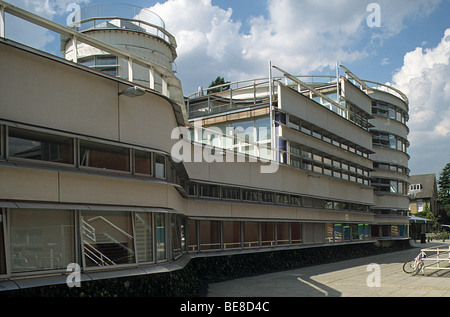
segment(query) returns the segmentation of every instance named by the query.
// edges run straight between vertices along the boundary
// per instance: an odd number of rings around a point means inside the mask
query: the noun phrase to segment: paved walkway
[[[207,293],[207,297],[322,297],[326,296],[333,297],[450,297],[450,271],[430,271],[426,276],[420,275],[413,276],[402,271],[403,263],[414,258],[419,254],[421,249],[450,243],[440,241],[423,244],[413,244],[414,249],[392,253],[327,264],[308,267],[258,276],[238,279],[220,283],[210,284]],[[368,271],[369,264],[379,264],[379,280],[375,275],[377,271],[373,269]],[[368,287],[369,281],[375,287]],[[379,287],[375,284],[379,281]]]

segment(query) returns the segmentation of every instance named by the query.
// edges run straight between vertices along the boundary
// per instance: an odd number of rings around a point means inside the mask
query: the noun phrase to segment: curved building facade
[[[409,129],[407,125],[408,119],[409,103],[407,97],[400,92],[395,90],[390,87],[390,91],[371,90],[369,94],[373,100],[372,105],[372,113],[374,118],[371,122],[374,126],[371,130],[373,137],[373,144],[375,153],[371,157],[374,162],[374,170],[372,174],[372,183],[375,189],[375,204],[374,211],[380,224],[371,233],[377,237],[401,235],[402,226],[395,226],[395,220],[404,223],[404,216],[407,215],[409,207],[409,200],[407,196],[409,181],[409,170],[408,165],[409,157],[408,150],[409,144],[408,139]]]
[[[64,59],[0,37],[0,76],[8,76],[0,88],[0,286],[5,290],[66,282],[67,268],[77,264],[85,280],[152,274],[180,268],[193,257],[215,256],[350,244],[370,244],[382,239],[408,239],[405,186],[408,181],[407,102],[386,91],[370,87],[341,65],[346,75],[305,77],[295,76],[273,65],[268,78],[213,87],[185,98],[172,67],[176,56],[174,40],[156,15],[142,15],[142,9],[128,14],[100,10],[94,14],[82,12],[78,24],[67,29],[0,0],[0,10],[61,33],[64,53]],[[386,104],[389,114],[385,116],[378,112]],[[390,107],[395,111],[395,119],[391,118]]]

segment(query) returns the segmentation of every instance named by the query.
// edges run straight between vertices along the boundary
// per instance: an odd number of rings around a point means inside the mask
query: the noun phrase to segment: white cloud
[[[266,76],[269,61],[294,73],[305,74],[329,68],[333,70],[337,59],[346,65],[375,53],[382,40],[397,34],[405,28],[405,20],[427,15],[433,11],[441,0],[398,0],[394,1],[382,0],[376,2],[381,5],[381,28],[370,28],[365,24],[369,13],[366,6],[373,1],[350,0],[330,1],[304,0],[268,0],[267,5],[268,16],[254,16],[249,18],[249,31],[244,34],[241,30],[241,22],[232,20],[232,9],[225,10],[212,4],[211,0],[169,0],[162,3],[158,3],[149,9],[160,15],[165,22],[167,30],[176,37],[178,44],[178,57],[177,61],[180,78],[187,93],[193,92],[197,85],[206,85],[219,75],[229,80],[240,80]]]
[[[53,42],[58,39],[58,36],[54,33],[13,16],[7,15],[6,18],[6,36],[11,39],[38,49],[44,49],[48,44]],[[8,2],[13,5],[33,13],[50,20],[54,20],[56,17],[67,14],[66,9],[69,3],[74,2],[73,0],[9,0]],[[88,3],[90,0],[82,0],[77,3]]]
[[[410,120],[408,124],[411,130],[409,138],[411,143],[411,164],[412,170],[430,169],[437,172],[449,161],[450,149],[450,41],[446,40],[450,37],[450,27],[445,33],[441,41],[435,48],[425,49],[419,47],[405,55],[403,67],[393,76],[394,85],[405,93],[410,101]]]

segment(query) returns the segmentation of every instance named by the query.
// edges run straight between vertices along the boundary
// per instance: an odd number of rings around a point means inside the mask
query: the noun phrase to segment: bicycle
[[[403,267],[403,271],[408,274],[412,274],[414,276],[420,272],[423,269],[424,265],[423,258],[426,258],[427,256],[425,252],[421,252],[414,260],[410,261],[404,263]]]

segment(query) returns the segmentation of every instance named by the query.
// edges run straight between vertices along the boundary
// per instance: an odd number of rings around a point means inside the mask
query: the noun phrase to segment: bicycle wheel
[[[417,265],[415,269],[413,270],[412,275],[414,276],[418,274],[421,270],[423,268],[424,264],[421,260]]]
[[[409,261],[405,263],[404,263],[403,267],[403,271],[408,274],[411,274],[413,271],[413,267],[414,261]]]

